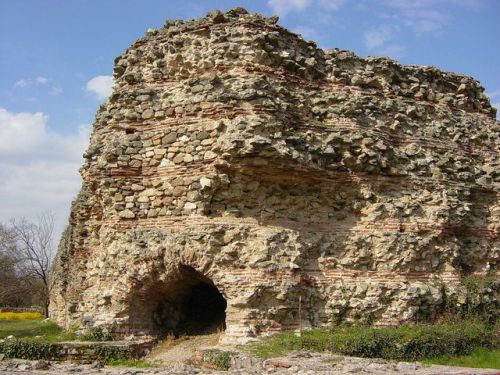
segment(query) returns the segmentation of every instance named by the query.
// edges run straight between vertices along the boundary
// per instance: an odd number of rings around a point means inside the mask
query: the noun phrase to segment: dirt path
[[[174,363],[183,363],[192,358],[197,349],[213,347],[216,346],[219,340],[220,333],[215,333],[177,338],[179,339],[168,338],[157,345],[145,359],[146,361],[155,362],[159,362],[163,364]]]

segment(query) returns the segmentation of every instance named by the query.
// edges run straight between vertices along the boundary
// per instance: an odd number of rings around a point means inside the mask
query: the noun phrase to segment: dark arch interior
[[[190,266],[180,265],[178,277],[169,282],[156,282],[143,289],[132,300],[130,306],[130,322],[132,327],[159,336],[171,335],[178,336],[185,334],[193,335],[204,334],[225,329],[225,324],[227,301],[211,280]]]

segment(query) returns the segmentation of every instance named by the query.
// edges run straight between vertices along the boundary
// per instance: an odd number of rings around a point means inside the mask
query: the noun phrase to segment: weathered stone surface
[[[12,360],[0,361],[0,374],[4,375],[21,373],[38,374],[72,374],[77,373],[84,374],[129,375],[143,374],[174,375],[206,374],[233,375],[291,374],[306,375],[320,374],[325,375],[349,375],[353,374],[394,375],[400,374],[425,375],[447,374],[452,375],[477,375],[498,374],[498,370],[434,365],[423,365],[417,362],[400,362],[365,358],[347,357],[324,353],[294,352],[285,357],[270,359],[264,361],[242,354],[233,357],[229,371],[218,371],[208,368],[199,368],[192,365],[174,361],[159,367],[147,368],[129,368],[104,366],[98,362],[91,364],[64,362],[55,362],[47,363],[49,371],[36,369],[39,362],[22,360]]]
[[[65,326],[77,321],[82,327],[100,325],[111,327],[116,334],[151,334],[180,329],[186,313],[184,305],[198,283],[215,286],[227,300],[225,341],[233,341],[298,327],[298,300],[302,298],[302,327],[317,326],[341,320],[368,320],[383,324],[435,317],[451,299],[458,305],[465,303],[465,289],[459,282],[461,275],[495,273],[499,254],[499,124],[482,87],[474,79],[431,67],[403,66],[386,58],[359,58],[350,52],[335,49],[326,51],[275,24],[275,20],[238,9],[192,21],[169,21],[161,29],[149,32],[115,60],[115,85],[111,97],[98,111],[82,172],[83,186],[72,207],[69,226],[62,239],[55,266],[51,299],[51,317]],[[499,297],[490,289],[489,301]]]

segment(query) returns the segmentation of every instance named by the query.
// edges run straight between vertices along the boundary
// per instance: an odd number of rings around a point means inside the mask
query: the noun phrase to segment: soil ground
[[[151,353],[143,359],[147,362],[166,364],[173,363],[183,363],[192,358],[196,350],[212,347],[216,346],[220,336],[219,332],[205,334],[187,337],[182,337],[177,339],[171,338],[166,339],[154,347]]]

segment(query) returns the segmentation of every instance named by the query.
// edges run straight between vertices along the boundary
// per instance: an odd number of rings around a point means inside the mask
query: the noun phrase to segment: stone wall
[[[225,340],[232,341],[298,327],[298,298],[303,300],[303,326],[316,326],[342,320],[367,319],[383,325],[434,317],[442,311],[446,301],[464,302],[463,274],[495,274],[499,253],[499,123],[495,119],[496,113],[477,80],[431,67],[403,66],[387,58],[359,58],[352,53],[336,49],[324,51],[276,24],[277,18],[268,18],[237,8],[225,13],[215,12],[195,21],[168,21],[160,30],[150,30],[115,61],[113,94],[98,110],[82,170],[83,186],[71,209],[69,225],[61,240],[53,276],[50,316],[61,324],[101,325],[112,326],[117,334],[158,334],[157,307],[165,302],[169,307],[159,315],[178,314],[193,285],[202,281],[216,287],[227,300]],[[185,276],[184,267],[193,268],[197,276]]]

